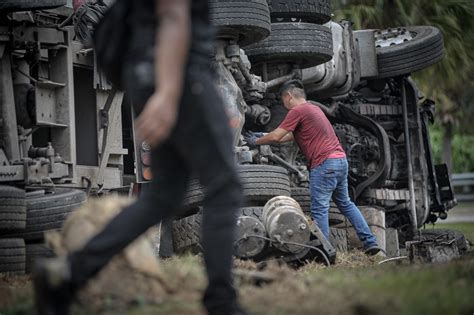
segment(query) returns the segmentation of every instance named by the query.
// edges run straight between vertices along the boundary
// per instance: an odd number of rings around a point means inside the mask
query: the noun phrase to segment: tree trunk
[[[444,123],[443,144],[443,159],[444,163],[446,163],[448,168],[449,174],[452,174],[453,165],[452,156],[452,147],[453,129],[453,125],[450,123],[446,123],[445,125]]]

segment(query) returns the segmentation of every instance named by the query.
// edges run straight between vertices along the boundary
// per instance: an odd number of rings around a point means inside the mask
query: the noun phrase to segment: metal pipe
[[[417,235],[418,228],[416,208],[415,200],[414,183],[413,176],[412,157],[410,143],[409,127],[408,116],[408,111],[406,97],[405,77],[400,80],[401,84],[402,102],[403,115],[404,127],[404,135],[408,166],[408,182],[410,198],[410,210],[412,218],[412,229],[413,235]]]
[[[281,158],[277,155],[273,153],[268,157],[275,162],[279,163],[288,169],[292,171],[297,174],[298,178],[301,180],[307,180],[306,176],[299,170],[291,164]]]
[[[294,72],[293,72],[289,74],[272,80],[265,82],[267,88],[270,88],[276,86],[294,78],[295,74]]]

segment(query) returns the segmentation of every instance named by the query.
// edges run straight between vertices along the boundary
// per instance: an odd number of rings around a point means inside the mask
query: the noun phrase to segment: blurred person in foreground
[[[295,140],[308,162],[308,167],[310,171],[311,213],[314,220],[326,239],[330,240],[329,217],[330,200],[332,198],[343,215],[349,219],[363,245],[367,254],[374,255],[382,251],[361,212],[350,199],[348,191],[348,164],[345,153],[337,137],[331,124],[321,109],[317,106],[307,101],[303,85],[299,80],[292,80],[283,84],[279,91],[283,105],[288,111],[286,116],[278,128],[265,135],[261,133],[250,133],[246,135],[246,141],[251,146],[287,142]]]
[[[204,203],[202,241],[205,263],[209,282],[202,301],[209,314],[244,314],[238,304],[231,274],[233,234],[236,218],[234,214],[238,208],[242,197],[241,186],[236,172],[231,133],[222,100],[217,93],[210,70],[213,47],[214,33],[209,21],[209,10],[207,0],[143,0],[132,1],[129,16],[131,40],[128,48],[123,81],[138,117],[135,122],[137,131],[141,139],[152,146],[152,165],[153,179],[150,187],[135,203],[126,208],[107,225],[80,250],[70,253],[67,257],[46,260],[36,266],[34,277],[37,308],[40,314],[68,314],[70,302],[79,288],[95,275],[117,254],[150,227],[171,216],[179,209],[185,193],[191,173],[198,177],[206,195]]]

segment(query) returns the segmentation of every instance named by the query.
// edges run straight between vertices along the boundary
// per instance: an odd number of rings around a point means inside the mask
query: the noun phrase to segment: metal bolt
[[[299,225],[300,230],[305,230],[307,227],[308,226],[304,223],[303,223]]]
[[[292,236],[294,233],[292,229],[288,229],[286,232],[286,233],[288,236]]]
[[[145,142],[142,142],[141,146],[143,151],[145,151],[146,152],[151,150],[151,148],[149,144]]]

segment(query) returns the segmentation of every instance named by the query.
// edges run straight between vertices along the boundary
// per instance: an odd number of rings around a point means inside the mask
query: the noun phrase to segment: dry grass
[[[327,267],[317,264],[310,264],[296,270],[276,264],[269,264],[262,270],[260,266],[250,261],[235,260],[236,268],[244,272],[262,272],[272,277],[273,282],[255,281],[241,276],[235,277],[241,301],[250,314],[261,315],[298,314],[385,314],[389,315],[410,314],[474,314],[474,251],[457,261],[440,265],[396,265],[392,264],[378,265],[381,258],[371,258],[358,251],[353,252],[338,255],[336,265]],[[136,305],[118,310],[112,304],[103,314],[144,315],[161,314],[170,315],[205,314],[200,302],[206,283],[206,279],[201,256],[181,256],[161,261],[160,265],[167,282],[174,292],[159,304],[151,305],[138,301]],[[33,314],[32,292],[28,277],[0,277],[0,314]],[[87,307],[83,305],[75,307],[73,315],[91,314]],[[120,286],[120,278],[116,282]]]
[[[31,284],[31,278],[28,276],[8,276],[0,273],[0,310],[7,308],[12,305],[12,303],[25,300],[28,300],[32,293]],[[3,315],[1,311],[0,312]]]
[[[470,254],[461,260],[442,265],[411,265],[407,266],[385,265],[377,265],[378,259],[368,258],[359,251],[339,256],[339,265],[327,267],[316,264],[311,264],[297,270],[275,264],[268,264],[264,270],[259,270],[256,264],[246,261],[236,261],[235,265],[239,270],[264,272],[273,276],[274,281],[269,283],[261,282],[257,285],[238,276],[236,280],[242,303],[250,314],[352,314],[472,314],[474,310],[474,302],[472,298],[474,291],[474,255]],[[183,256],[162,261],[161,266],[167,282],[174,292],[160,304],[151,305],[137,301],[136,305],[118,310],[112,303],[103,314],[145,315],[150,314],[205,314],[199,302],[206,284],[206,279],[200,256]],[[29,277],[0,277],[0,314],[32,314],[32,299]],[[73,315],[93,314],[85,305],[74,307]],[[118,286],[121,279],[117,279]]]

